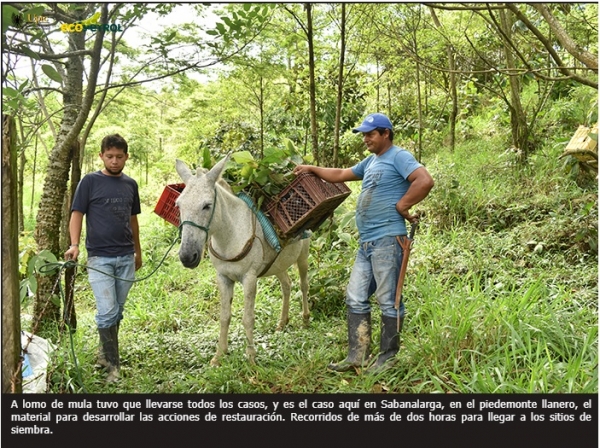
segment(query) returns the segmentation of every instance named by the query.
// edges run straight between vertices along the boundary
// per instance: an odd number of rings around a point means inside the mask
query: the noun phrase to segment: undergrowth
[[[531,157],[527,166],[519,166],[510,152],[504,152],[492,139],[485,143],[463,145],[453,154],[441,151],[425,162],[437,183],[429,197],[417,207],[424,215],[413,248],[405,290],[407,315],[396,365],[378,377],[359,372],[333,373],[326,370],[327,364],[346,356],[345,290],[357,246],[353,214],[359,183],[351,183],[353,193],[313,237],[310,261],[311,327],[302,326],[300,299],[295,271],[289,323],[284,331],[276,332],[281,303],[279,287],[275,278],[260,279],[257,297],[255,338],[258,364],[249,366],[245,357],[245,335],[242,325],[242,290],[236,286],[229,340],[229,353],[218,368],[210,365],[219,333],[219,301],[212,267],[207,259],[195,270],[184,269],[177,260],[177,244],[155,275],[133,287],[120,331],[122,378],[117,384],[104,384],[104,374],[94,368],[98,340],[94,322],[94,304],[85,275],[78,276],[76,305],[79,325],[73,337],[77,366],[71,354],[68,334],[57,332],[52,342],[57,345],[48,374],[48,391],[59,393],[329,393],[352,392],[379,393],[598,393],[597,234],[597,189],[594,182],[583,184],[562,170],[557,148],[548,148]],[[151,212],[158,193],[143,191],[145,201],[141,223],[145,265],[138,277],[144,276],[159,263],[177,231]],[[374,305],[374,351],[378,342],[379,323],[377,305]]]

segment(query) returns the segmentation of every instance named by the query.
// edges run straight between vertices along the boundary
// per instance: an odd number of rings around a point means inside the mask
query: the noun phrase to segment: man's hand
[[[418,212],[414,214],[411,214],[409,209],[402,208],[402,210],[398,205],[399,203],[396,204],[396,209],[398,212],[400,214],[408,221],[412,224],[419,222],[420,215]]]
[[[141,268],[143,263],[141,253],[135,253],[134,257],[135,261],[135,271],[137,271]]]
[[[79,247],[77,246],[70,246],[70,247],[64,254],[64,259],[67,261],[77,261],[77,260],[79,253]]]
[[[294,175],[298,175],[306,173],[311,173],[313,167],[310,165],[298,165],[294,168],[293,173]]]

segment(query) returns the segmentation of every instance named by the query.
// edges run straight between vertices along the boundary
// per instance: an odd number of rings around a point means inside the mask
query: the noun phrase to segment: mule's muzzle
[[[182,252],[180,250],[179,257],[181,262],[184,267],[192,269],[196,268],[199,264],[201,260],[201,252],[196,251],[192,251]]]

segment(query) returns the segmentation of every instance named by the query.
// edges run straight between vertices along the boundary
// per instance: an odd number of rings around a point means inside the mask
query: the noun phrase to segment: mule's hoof
[[[283,331],[287,325],[288,321],[287,319],[285,322],[280,321],[276,328],[276,331]]]
[[[307,328],[310,326],[310,316],[303,316],[303,325],[306,329]]]
[[[106,383],[114,383],[118,381],[120,377],[120,373],[118,368],[112,365],[108,365],[108,374],[106,378]]]
[[[215,367],[219,367],[221,365],[220,360],[220,358],[216,356],[215,356],[211,359],[210,364],[211,366]]]
[[[246,351],[246,357],[249,364],[254,365],[256,364],[256,350],[251,349]]]

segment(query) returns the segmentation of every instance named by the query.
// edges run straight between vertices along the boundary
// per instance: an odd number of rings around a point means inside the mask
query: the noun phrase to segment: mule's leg
[[[255,300],[257,288],[257,277],[253,276],[248,276],[243,280],[244,300],[244,312],[242,322],[246,333],[247,341],[247,345],[246,352],[248,360],[251,364],[255,363],[256,350],[254,345],[253,334],[255,319]]]
[[[231,310],[234,288],[234,282],[228,278],[217,273],[217,282],[220,293],[220,331],[216,354],[211,361],[211,365],[216,366],[220,365],[220,358],[227,353],[228,347],[228,333],[231,317]]]
[[[278,331],[283,330],[289,321],[289,307],[291,288],[291,280],[289,274],[285,271],[277,274],[279,280],[281,285],[282,295],[282,308],[281,313],[280,320],[276,329]]]
[[[303,314],[302,314],[304,326],[308,326],[309,322],[310,314],[308,303],[308,293],[309,289],[308,274],[308,269],[309,243],[306,243],[302,249],[301,253],[298,259],[297,264],[299,272],[300,282],[302,297],[302,306]]]

